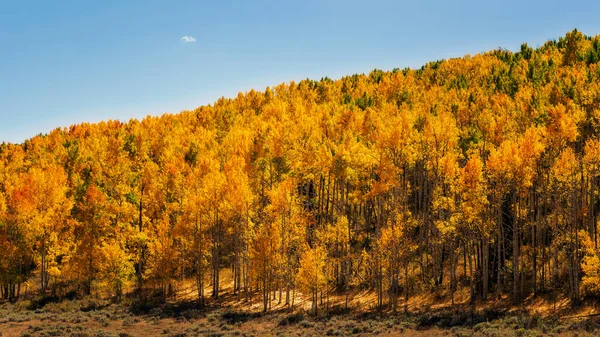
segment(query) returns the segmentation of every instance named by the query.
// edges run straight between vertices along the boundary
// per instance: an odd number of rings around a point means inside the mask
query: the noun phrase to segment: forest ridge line
[[[292,307],[296,289],[311,299],[316,313],[319,299],[332,293],[347,294],[360,287],[376,291],[376,306],[395,309],[414,295],[443,290],[452,298],[459,288],[468,287],[472,302],[508,294],[517,303],[531,294],[551,293],[569,297],[574,304],[600,295],[600,257],[598,231],[600,200],[600,36],[590,37],[575,30],[534,50],[525,44],[516,52],[499,49],[473,56],[432,62],[416,70],[373,71],[367,75],[354,75],[335,80],[306,80],[242,94],[190,111],[124,122],[114,121],[79,125],[53,131],[18,144],[0,144],[0,296],[17,301],[24,283],[37,282],[41,292],[90,294],[108,291],[118,298],[132,288],[141,299],[157,293],[166,301],[176,280],[191,278],[196,281],[198,301],[220,296],[220,270],[231,268],[234,292],[247,298],[260,293],[266,312],[277,295]]]

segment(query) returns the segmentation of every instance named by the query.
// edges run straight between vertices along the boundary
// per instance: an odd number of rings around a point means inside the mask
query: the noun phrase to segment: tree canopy
[[[317,303],[331,292],[346,293],[354,287],[367,287],[377,292],[377,306],[396,308],[399,301],[417,293],[445,289],[453,295],[459,285],[469,286],[472,301],[508,294],[517,302],[532,294],[551,292],[568,296],[575,304],[584,296],[600,296],[600,251],[598,247],[598,217],[600,206],[600,36],[586,36],[575,30],[536,49],[523,44],[518,52],[499,49],[475,55],[429,63],[418,69],[380,71],[329,80],[292,82],[258,92],[254,90],[189,111],[125,122],[111,121],[60,128],[18,144],[0,144],[0,281],[3,297],[15,299],[22,285],[39,272],[40,290],[59,292],[74,289],[87,293],[106,289],[118,297],[127,289],[135,289],[141,297],[157,288],[166,299],[177,279],[195,278],[199,302],[205,302],[205,286],[212,286],[211,297],[220,296],[221,269],[232,269],[235,294],[248,297],[260,290],[266,311],[277,297],[293,307],[296,288]]]

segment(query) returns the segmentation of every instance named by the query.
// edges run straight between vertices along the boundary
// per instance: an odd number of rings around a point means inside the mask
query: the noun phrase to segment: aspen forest
[[[349,307],[357,293],[371,293],[369,306],[375,310],[410,311],[406,303],[416,295],[437,294],[455,305],[458,291],[468,292],[468,303],[483,303],[503,298],[517,305],[535,296],[569,300],[571,306],[600,298],[600,256],[598,227],[600,212],[600,36],[587,36],[576,30],[536,48],[523,44],[517,52],[500,48],[474,55],[431,62],[418,69],[375,70],[338,79],[303,80],[247,92],[189,111],[138,120],[88,123],[59,128],[17,144],[0,144],[0,299],[19,303],[25,292],[60,296],[99,296],[119,302],[123,299],[177,301],[175,294],[184,282],[193,284],[193,299],[201,307],[227,295],[259,305],[267,313],[276,305],[294,308],[304,301],[313,315],[329,310],[334,296],[339,306]],[[225,290],[224,272],[233,284]]]

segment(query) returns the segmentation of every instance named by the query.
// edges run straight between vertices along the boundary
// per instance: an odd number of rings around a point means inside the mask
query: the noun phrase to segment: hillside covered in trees
[[[444,290],[453,300],[456,289],[468,288],[472,302],[507,296],[518,303],[526,297],[543,293],[569,297],[574,305],[586,297],[600,296],[600,257],[598,227],[600,205],[600,36],[590,37],[575,31],[535,49],[524,44],[518,52],[499,49],[472,56],[429,63],[420,69],[373,70],[370,74],[284,84],[260,92],[252,91],[190,111],[124,122],[113,121],[60,128],[18,144],[0,145],[0,286],[2,298],[16,300],[26,285],[60,295],[69,292],[110,294],[118,299],[125,294],[142,299],[158,293],[166,301],[177,280],[194,279],[199,303],[220,295],[220,272],[231,269],[234,293],[242,298],[260,297],[266,312],[275,298],[293,307],[297,291],[313,302],[313,310],[330,294],[345,295],[358,288],[375,292],[376,308],[400,309],[410,296]]]

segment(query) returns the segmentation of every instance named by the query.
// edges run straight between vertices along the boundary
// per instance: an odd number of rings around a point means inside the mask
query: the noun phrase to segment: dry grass
[[[386,336],[539,336],[547,335],[552,336],[597,336],[600,332],[600,322],[592,320],[579,321],[575,320],[564,321],[526,315],[510,315],[494,318],[494,312],[479,312],[472,316],[468,313],[454,312],[437,312],[408,315],[371,312],[363,313],[341,313],[331,312],[329,316],[313,317],[305,314],[301,311],[291,312],[282,310],[266,314],[221,308],[202,310],[191,307],[166,305],[143,314],[134,314],[126,307],[122,305],[99,303],[98,310],[85,311],[90,301],[78,300],[48,305],[41,309],[29,310],[21,306],[5,303],[0,306],[0,330],[3,336],[200,336],[369,336],[373,335]]]
[[[369,290],[356,290],[349,295],[349,308],[345,309],[345,294],[329,295],[329,311],[325,312],[326,303],[321,307],[319,318],[306,314],[312,303],[297,293],[294,311],[277,298],[272,304],[272,311],[262,315],[262,302],[258,293],[249,302],[241,295],[233,293],[229,274],[225,271],[222,277],[224,286],[219,300],[209,299],[206,308],[197,307],[195,283],[189,280],[176,283],[177,293],[164,304],[142,307],[126,300],[120,304],[95,298],[44,303],[35,297],[15,303],[0,303],[0,336],[221,336],[371,336],[501,336],[600,336],[600,318],[592,306],[583,306],[573,310],[568,300],[560,299],[556,302],[542,296],[527,298],[521,306],[515,307],[507,297],[470,305],[468,301],[468,289],[462,289],[455,294],[455,305],[451,304],[449,294],[442,292],[411,297],[408,302],[408,314],[403,313],[404,303],[400,301],[398,308],[401,312],[375,311],[375,295]],[[206,294],[211,294],[207,287]]]

